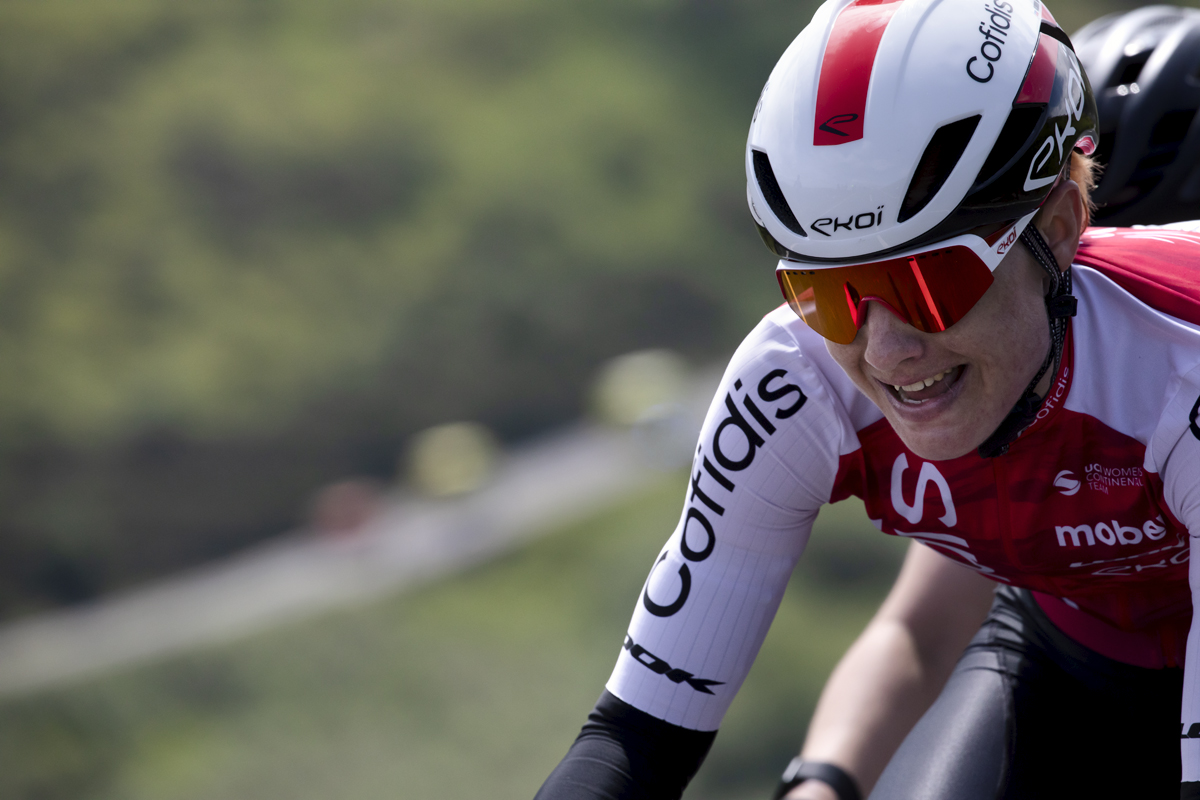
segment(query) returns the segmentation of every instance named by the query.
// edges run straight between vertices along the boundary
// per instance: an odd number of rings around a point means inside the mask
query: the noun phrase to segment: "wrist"
[[[854,779],[843,769],[833,764],[823,762],[807,761],[797,756],[789,763],[773,796],[773,800],[820,800],[821,795],[831,800],[834,796],[839,800],[861,800],[861,794]],[[806,784],[818,783],[825,785],[822,787],[812,786],[810,792],[798,788]],[[832,794],[819,790],[824,787],[832,790]]]
[[[831,786],[823,781],[815,779],[807,779],[784,795],[783,800],[839,800],[836,790]]]

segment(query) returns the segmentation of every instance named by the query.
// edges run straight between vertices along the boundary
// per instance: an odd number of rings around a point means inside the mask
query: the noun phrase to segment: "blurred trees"
[[[0,471],[0,614],[72,600],[216,555],[294,525],[309,493],[323,482],[352,472],[390,476],[406,437],[429,424],[460,418],[481,419],[512,440],[577,416],[587,378],[602,359],[634,348],[666,344],[703,359],[722,354],[775,299],[770,280],[745,282],[743,269],[768,267],[742,210],[741,140],[756,88],[788,34],[755,19],[773,4],[399,0],[225,0],[203,5],[127,0],[117,3],[16,2],[0,8]],[[749,64],[730,68],[729,22],[764,51]],[[808,8],[788,9],[798,26]]]
[[[510,441],[568,420],[581,411],[583,386],[602,359],[637,348],[668,345],[698,359],[722,357],[778,299],[744,207],[742,150],[748,117],[772,63],[817,5],[811,0],[576,0],[214,0],[200,5],[144,0],[15,0],[0,10],[0,615],[73,600],[215,556],[288,528],[316,486],[349,473],[390,477],[407,436],[428,425],[454,419],[481,419]],[[1108,6],[1057,3],[1054,10],[1070,29]]]

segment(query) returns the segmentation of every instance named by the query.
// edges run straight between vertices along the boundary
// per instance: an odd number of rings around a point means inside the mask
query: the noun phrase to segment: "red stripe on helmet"
[[[1041,18],[1056,27],[1060,27],[1044,3],[1041,6]]]
[[[871,73],[881,38],[889,22],[902,0],[855,0],[840,12],[832,28],[822,60],[816,103],[813,142],[815,146],[831,146],[858,140],[863,137],[865,109]]]
[[[1013,104],[1030,103],[1048,103],[1050,100],[1056,73],[1057,60],[1060,42],[1045,34],[1040,34],[1038,46],[1029,68],[1022,86]]]

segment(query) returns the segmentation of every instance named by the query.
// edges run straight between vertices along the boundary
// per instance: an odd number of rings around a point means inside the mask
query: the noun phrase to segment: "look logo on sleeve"
[[[1189,421],[1189,427],[1193,435],[1200,441],[1200,424],[1198,424],[1198,417],[1200,417],[1200,397],[1198,397],[1196,402],[1191,411]]]

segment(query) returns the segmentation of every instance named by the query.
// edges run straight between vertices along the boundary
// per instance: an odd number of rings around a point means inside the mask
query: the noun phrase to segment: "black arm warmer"
[[[717,733],[690,730],[660,720],[627,704],[606,690],[601,696],[571,748],[537,793],[535,800],[677,800],[707,754]]]

